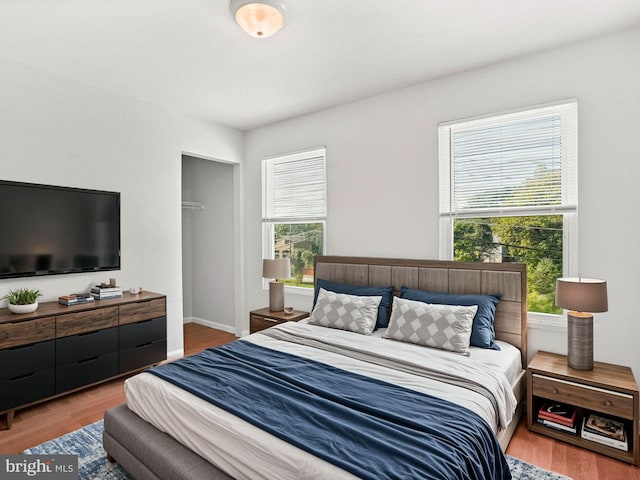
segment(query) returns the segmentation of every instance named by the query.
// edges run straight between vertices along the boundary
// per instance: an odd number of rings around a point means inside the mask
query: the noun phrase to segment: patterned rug
[[[79,458],[79,473],[78,478],[82,480],[131,480],[130,476],[118,464],[112,464],[106,460],[106,454],[102,446],[103,420],[78,430],[26,450],[22,453],[29,454],[77,454]],[[569,478],[532,465],[513,457],[506,456],[514,480],[571,480]]]

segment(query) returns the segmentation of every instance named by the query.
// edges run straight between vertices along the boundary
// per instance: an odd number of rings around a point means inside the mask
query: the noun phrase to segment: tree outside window
[[[454,220],[454,261],[467,261],[518,262],[527,264],[528,302],[528,309],[535,312],[560,314],[563,310],[554,306],[556,278],[563,276],[563,215],[551,215],[547,216],[472,218]]]
[[[322,254],[324,224],[320,223],[302,223],[300,224],[274,224],[274,258],[290,258],[292,278],[284,281],[287,285],[300,287],[313,288],[313,257]]]

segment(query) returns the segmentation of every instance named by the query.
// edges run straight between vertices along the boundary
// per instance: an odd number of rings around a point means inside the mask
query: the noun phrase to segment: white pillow
[[[308,323],[355,332],[369,336],[373,331],[377,322],[378,308],[383,296],[360,296],[337,293],[320,288],[316,304],[309,317]]]
[[[394,297],[391,317],[384,337],[397,340],[462,353],[469,356],[469,348],[473,319],[477,311],[477,305],[469,306],[463,306],[432,304]]]

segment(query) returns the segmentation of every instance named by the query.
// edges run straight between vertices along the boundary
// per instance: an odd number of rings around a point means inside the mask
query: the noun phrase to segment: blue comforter
[[[197,355],[151,369],[151,373],[190,392],[272,434],[363,479],[511,479],[511,474],[498,442],[489,425],[474,412],[447,401],[300,357],[239,340],[230,344],[205,351]]]

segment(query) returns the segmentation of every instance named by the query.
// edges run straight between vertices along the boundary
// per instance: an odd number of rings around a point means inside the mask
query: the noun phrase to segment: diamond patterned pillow
[[[309,317],[308,323],[350,331],[366,335],[370,335],[375,328],[381,296],[358,296],[331,292],[320,288],[316,304]]]
[[[473,320],[478,306],[462,306],[431,304],[395,297],[390,321],[384,337],[397,340],[466,354],[469,355],[469,346]]]

